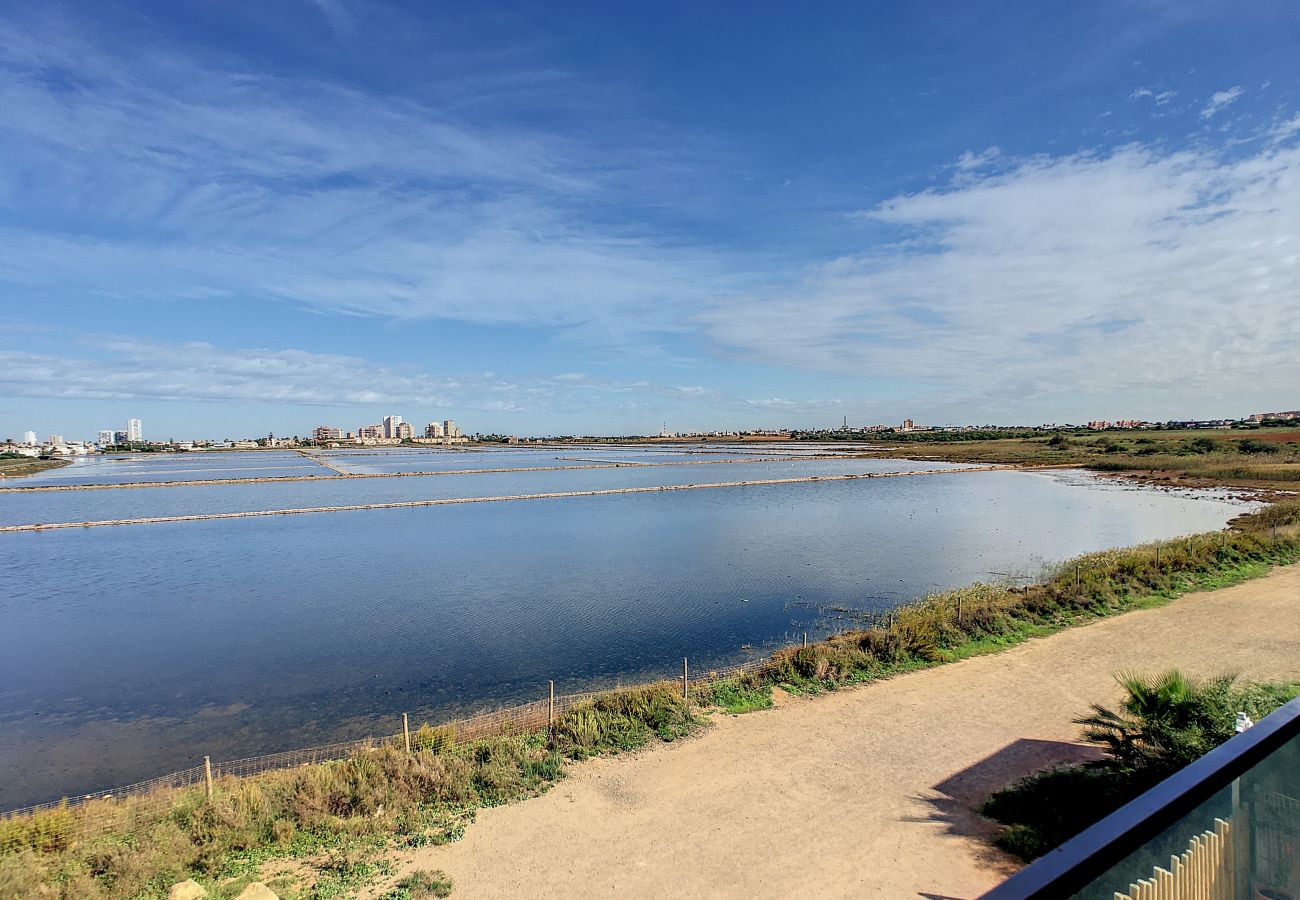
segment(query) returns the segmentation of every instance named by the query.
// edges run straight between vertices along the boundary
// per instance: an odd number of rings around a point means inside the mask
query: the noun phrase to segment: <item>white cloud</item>
[[[1170,414],[1173,409],[1252,408],[1258,396],[1280,396],[1300,382],[1300,356],[1294,348],[1300,318],[1300,149],[1272,144],[1251,156],[1226,160],[1208,151],[1165,152],[1135,145],[1109,153],[1003,161],[1002,172],[971,178],[967,172],[946,188],[897,197],[862,213],[870,220],[896,229],[896,244],[817,266],[794,288],[753,293],[716,304],[696,319],[723,351],[779,365],[866,376],[900,378],[936,388],[935,406],[997,421],[1040,401],[1039,408],[1077,410],[1098,397],[1145,404],[1136,414]]]
[[[1226,90],[1215,92],[1200,113],[1201,118],[1208,119],[1237,100],[1246,91],[1240,86],[1235,86]]]
[[[978,153],[965,152],[960,156],[955,164],[955,168],[961,171],[969,171],[986,167],[996,160],[1001,154],[1001,149],[996,146],[991,146]]]
[[[204,342],[171,343],[116,336],[80,337],[81,354],[0,350],[0,395],[32,398],[278,404],[297,406],[360,407],[406,406],[532,413],[579,412],[612,403],[626,410],[649,405],[716,403],[743,406],[720,392],[701,386],[666,386],[647,381],[614,381],[572,372],[527,378],[501,378],[489,372],[434,375],[419,367],[387,365],[356,356],[314,353],[296,349],[226,349]]]

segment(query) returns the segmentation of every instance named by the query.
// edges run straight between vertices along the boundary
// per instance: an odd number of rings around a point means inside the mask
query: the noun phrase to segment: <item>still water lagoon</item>
[[[431,720],[544,694],[548,678],[565,692],[678,671],[683,655],[699,666],[739,661],[809,633],[816,637],[843,625],[825,607],[881,611],[923,593],[975,581],[1039,575],[1043,567],[1079,553],[1218,528],[1246,507],[1220,494],[1164,492],[1073,472],[1001,471],[514,502],[0,534],[0,809],[108,787],[193,765],[206,754],[223,760],[394,730],[402,712]],[[757,449],[748,458],[781,455],[780,461],[508,473],[40,493],[0,494],[0,524],[46,522],[790,477],[954,467],[878,458],[829,459]],[[97,459],[20,482],[25,485],[242,477],[329,472],[295,453],[225,453],[111,462]],[[349,471],[419,471],[747,458],[746,453],[683,454],[569,448],[447,453],[339,453],[328,458]]]

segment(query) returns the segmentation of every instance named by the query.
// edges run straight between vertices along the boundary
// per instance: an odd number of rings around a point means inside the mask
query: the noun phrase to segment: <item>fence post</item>
[[[554,680],[548,681],[549,688],[548,731],[553,732],[555,725],[555,689]]]
[[[210,802],[213,798],[214,790],[212,772],[210,757],[205,755],[204,759],[205,781],[206,797]]]
[[[1155,548],[1155,565],[1158,570],[1160,566],[1160,548],[1158,544]]]
[[[688,657],[683,657],[683,699],[689,701],[689,684],[688,661]]]
[[[962,604],[962,598],[960,594],[958,594],[957,599],[957,619],[958,623],[962,622],[963,615]]]
[[[806,631],[803,634],[802,646],[806,649],[808,645],[808,635]]]
[[[406,753],[411,753],[411,739],[409,727],[409,719],[408,714],[404,712],[402,715],[403,733]]]
[[[1080,582],[1081,564],[1076,561],[1075,570],[1075,586],[1077,590],[1080,586]]]

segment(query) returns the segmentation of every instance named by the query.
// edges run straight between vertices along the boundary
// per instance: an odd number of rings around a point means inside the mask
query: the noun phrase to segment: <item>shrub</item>
[[[1242,453],[1247,454],[1260,454],[1275,453],[1279,452],[1279,447],[1272,443],[1250,438],[1237,442],[1237,450]]]
[[[427,900],[427,898],[445,898],[451,895],[453,883],[442,870],[422,871],[414,872],[399,882],[396,891],[389,894],[386,900]]]
[[[455,727],[450,725],[436,727],[430,726],[426,721],[412,736],[412,747],[416,750],[425,750],[434,753],[440,753],[455,745],[456,735]]]
[[[1106,755],[1099,761],[1078,766],[1057,768],[1033,774],[993,794],[979,812],[1008,826],[995,840],[1003,849],[1028,861],[1055,847],[1234,735],[1237,710],[1259,719],[1300,694],[1300,684],[1253,684],[1238,688],[1232,675],[1197,682],[1174,669],[1149,678],[1128,673],[1117,676],[1127,695],[1118,711],[1094,704],[1091,714],[1075,721],[1084,726],[1085,739],[1102,747]]]

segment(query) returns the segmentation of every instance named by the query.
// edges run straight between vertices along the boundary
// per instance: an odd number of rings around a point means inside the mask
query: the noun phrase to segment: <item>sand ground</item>
[[[1051,762],[1085,756],[1070,719],[1086,712],[1090,702],[1117,699],[1113,673],[1126,667],[1150,672],[1174,665],[1201,676],[1229,670],[1257,679],[1300,679],[1300,567],[1292,566],[1238,586],[1184,597],[1162,608],[1134,612],[1024,644],[1008,651],[816,697],[791,697],[778,690],[776,709],[735,717],[715,714],[713,726],[696,738],[627,756],[586,762],[545,796],[483,812],[459,843],[415,851],[400,860],[400,869],[443,869],[455,882],[454,899],[539,897],[578,898],[974,897],[1003,879],[1016,865],[985,842],[991,826],[972,811],[990,791]]]

